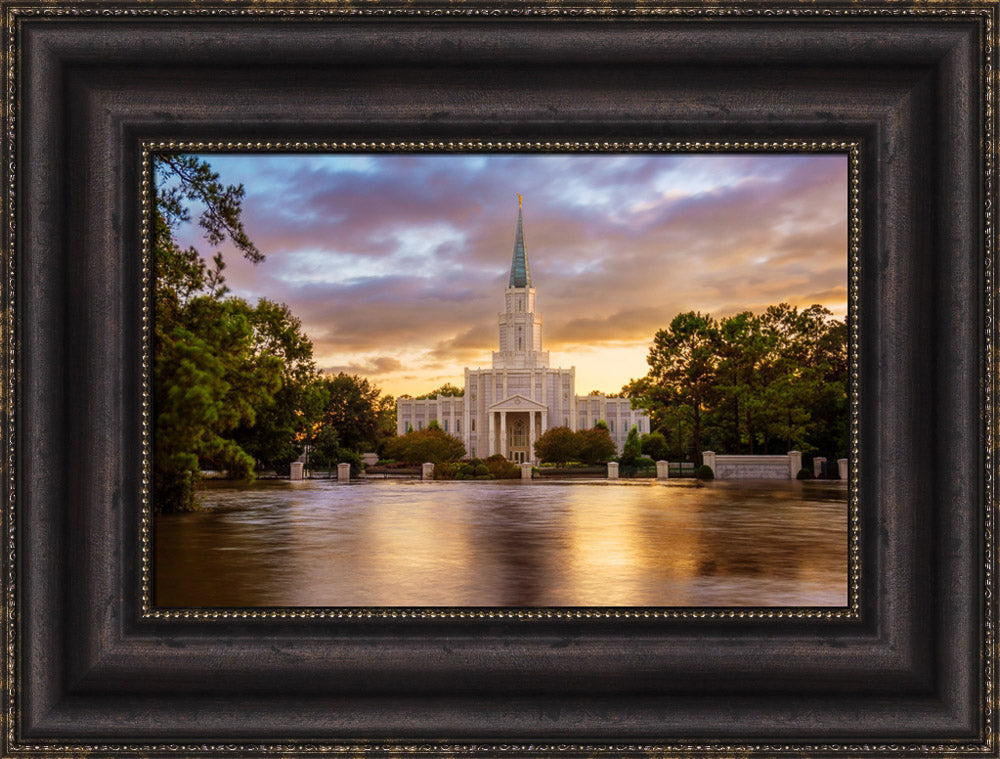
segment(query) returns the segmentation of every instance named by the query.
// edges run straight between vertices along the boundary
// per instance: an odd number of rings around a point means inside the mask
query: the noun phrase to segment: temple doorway
[[[530,460],[529,437],[527,414],[508,414],[508,459],[516,463],[524,463]]]

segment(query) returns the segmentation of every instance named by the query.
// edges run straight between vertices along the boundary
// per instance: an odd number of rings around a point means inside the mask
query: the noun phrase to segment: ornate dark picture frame
[[[996,242],[995,221],[997,3],[679,6],[446,4],[50,3],[1,0],[4,23],[4,404],[4,756],[382,753],[539,755],[797,753],[996,755]],[[142,235],[144,146],[171,140],[247,149],[279,142],[305,149],[326,144],[378,149],[571,144],[678,143],[709,152],[748,141],[843,143],[857,146],[859,215],[851,285],[858,327],[851,360],[857,375],[854,465],[860,582],[850,612],[807,610],[389,610],[157,613],[143,596],[144,499],[148,491],[148,307]]]

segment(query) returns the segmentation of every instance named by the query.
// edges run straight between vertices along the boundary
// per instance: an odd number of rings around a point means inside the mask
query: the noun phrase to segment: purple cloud
[[[517,210],[515,193],[523,193],[526,244],[547,348],[557,350],[648,339],[677,312],[691,309],[722,315],[784,301],[806,305],[818,301],[843,314],[847,302],[847,159],[841,155],[778,154],[524,155],[207,155],[225,182],[245,184],[245,227],[268,259],[255,267],[224,247],[227,280],[234,293],[251,299],[264,296],[289,304],[313,340],[318,365],[365,373],[401,392],[424,392],[431,377],[454,379],[469,362],[487,361],[496,341],[496,325],[511,256]],[[206,255],[213,252],[190,225],[179,231],[182,244],[193,244]],[[629,378],[609,384],[612,391]]]

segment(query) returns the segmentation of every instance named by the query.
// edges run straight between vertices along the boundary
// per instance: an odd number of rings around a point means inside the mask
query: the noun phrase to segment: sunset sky
[[[462,386],[464,367],[489,367],[511,260],[517,216],[517,193],[523,194],[525,244],[543,326],[543,348],[551,351],[551,367],[576,367],[576,392],[618,392],[629,379],[646,374],[646,357],[653,334],[679,312],[695,309],[719,317],[784,301],[804,307],[819,302],[843,318],[847,299],[847,157],[833,154],[688,154],[548,155],[205,155],[224,183],[245,185],[244,215],[247,232],[267,259],[253,266],[225,246],[227,282],[234,294],[253,300],[262,296],[288,304],[313,342],[317,367],[367,376],[390,395],[425,393],[446,382]],[[179,242],[208,254],[215,252],[190,224],[180,231]]]

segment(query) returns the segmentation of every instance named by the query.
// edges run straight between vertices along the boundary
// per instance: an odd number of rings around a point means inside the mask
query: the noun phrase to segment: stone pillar
[[[607,463],[608,471],[607,478],[610,480],[619,478],[619,463],[611,461]]]
[[[838,460],[838,467],[840,479],[844,480],[848,480],[848,459],[844,458]]]
[[[823,475],[826,461],[827,459],[824,457],[813,457],[813,472],[815,478],[819,478]]]
[[[541,425],[540,434],[544,434],[544,432],[548,430],[547,417],[547,411],[543,410],[541,413]]]
[[[664,460],[660,460],[656,462],[657,479],[669,479],[669,462]]]
[[[489,411],[489,430],[488,451],[487,455],[493,455],[495,452],[496,435],[495,430],[495,412]]]
[[[789,479],[796,479],[798,474],[802,467],[802,453],[799,451],[791,451],[788,453],[789,463]]]
[[[500,411],[500,442],[499,453],[506,458],[508,454],[507,447],[506,418],[506,411]]]
[[[338,463],[337,470],[337,476],[338,482],[350,482],[350,463],[343,462],[345,463]]]
[[[429,462],[422,463],[422,469],[421,480],[429,480],[433,479],[434,464]]]
[[[301,481],[303,478],[303,473],[304,463],[296,461],[290,463],[290,479],[294,481]]]
[[[709,466],[712,470],[714,475],[718,478],[718,473],[716,469],[716,453],[713,451],[702,451],[703,465]]]
[[[533,410],[529,410],[529,425],[528,448],[528,452],[527,456],[529,462],[534,462],[534,452],[535,430],[535,416],[536,412]]]
[[[523,463],[520,465],[521,469],[521,480],[532,480],[532,463]]]

